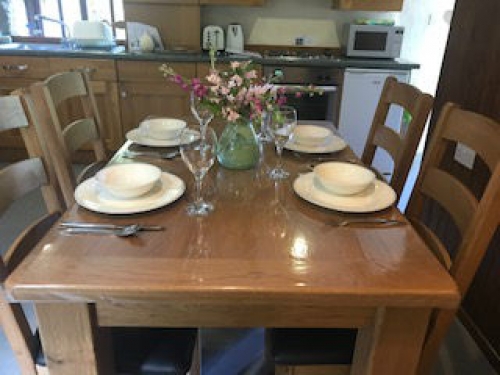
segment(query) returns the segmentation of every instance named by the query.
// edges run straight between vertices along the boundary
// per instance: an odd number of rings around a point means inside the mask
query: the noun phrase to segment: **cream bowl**
[[[309,146],[313,146],[323,144],[328,137],[332,135],[332,131],[325,127],[313,125],[299,125],[294,129],[293,136],[293,140],[298,144]]]
[[[328,162],[316,165],[314,171],[315,177],[319,182],[327,191],[337,195],[353,195],[359,193],[367,188],[375,179],[375,174],[370,170],[360,165],[342,162]]]
[[[112,195],[118,198],[127,199],[134,198],[143,195],[152,189],[155,184],[161,177],[161,170],[156,166],[144,163],[128,163],[126,164],[117,164],[106,167],[98,172],[95,177],[99,186]]]
[[[183,120],[172,118],[150,118],[152,119],[147,119],[141,122],[139,126],[142,131],[146,135],[151,138],[162,140],[170,140],[174,139],[179,138],[182,131],[187,125],[185,121]]]

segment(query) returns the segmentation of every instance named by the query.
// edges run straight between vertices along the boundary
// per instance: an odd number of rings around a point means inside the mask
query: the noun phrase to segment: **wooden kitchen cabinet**
[[[189,105],[189,92],[184,90],[177,85],[165,79],[159,69],[162,62],[118,61],[117,66],[119,83],[121,116],[121,121],[124,133],[138,126],[143,119],[148,116],[164,116],[180,118],[190,122],[194,121]],[[169,65],[178,73],[187,78],[196,77],[196,63],[170,63]]]
[[[403,0],[332,0],[333,8],[343,10],[350,10],[373,11],[401,11],[403,4]]]
[[[48,58],[38,57],[8,56],[0,56],[0,95],[8,95],[13,91],[20,88],[27,88],[32,84],[44,78],[50,74]],[[18,130],[11,130],[3,133],[0,139],[0,161],[8,161],[17,160],[26,156],[24,143]]]
[[[116,150],[120,147],[124,140],[123,133],[120,122],[120,114],[118,88],[116,66],[114,60],[98,59],[72,58],[49,58],[51,74],[78,69],[82,69],[87,71],[89,75],[101,118],[104,128],[106,144],[109,150]],[[79,103],[71,106],[71,110],[75,115],[82,110]]]

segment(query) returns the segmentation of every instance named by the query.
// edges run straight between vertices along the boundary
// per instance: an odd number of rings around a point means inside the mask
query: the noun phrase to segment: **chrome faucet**
[[[49,17],[39,14],[35,14],[34,16],[34,20],[39,22],[46,21],[56,23],[62,26],[63,32],[62,38],[61,39],[61,43],[71,49],[74,49],[75,46],[71,37],[70,26],[66,23],[64,21]]]

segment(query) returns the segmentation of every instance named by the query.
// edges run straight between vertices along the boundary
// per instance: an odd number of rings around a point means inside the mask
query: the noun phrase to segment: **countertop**
[[[88,58],[141,61],[180,62],[209,62],[210,60],[208,53],[190,52],[165,51],[149,53],[132,53],[123,51],[123,48],[117,48],[113,51],[91,50],[71,50],[58,48],[55,44],[53,50],[45,44],[43,49],[24,49],[16,48],[10,49],[5,45],[0,46],[0,56],[28,56],[51,57]],[[222,55],[217,57],[217,62],[224,62],[238,60],[252,60],[259,64],[265,65],[298,66],[312,66],[331,67],[343,69],[348,68],[365,68],[400,70],[405,70],[418,69],[421,65],[401,59],[368,59],[337,57],[308,58],[294,57],[262,57],[243,55]]]

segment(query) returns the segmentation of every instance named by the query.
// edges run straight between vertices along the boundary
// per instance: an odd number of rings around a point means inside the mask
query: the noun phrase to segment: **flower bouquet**
[[[214,68],[214,63],[212,59],[212,68],[208,76],[203,80],[196,78],[188,79],[178,74],[168,65],[162,65],[160,69],[166,78],[172,81],[187,91],[191,91],[199,100],[199,105],[216,117],[226,121],[227,125],[219,140],[218,147],[218,159],[221,164],[229,168],[244,169],[254,166],[259,161],[260,151],[254,129],[252,124],[261,124],[266,115],[285,104],[287,99],[286,95],[292,94],[298,97],[305,94],[313,95],[320,92],[312,86],[305,91],[293,91],[275,86],[277,76],[266,80],[259,77],[255,65],[249,61],[232,61],[226,70],[218,70]]]

